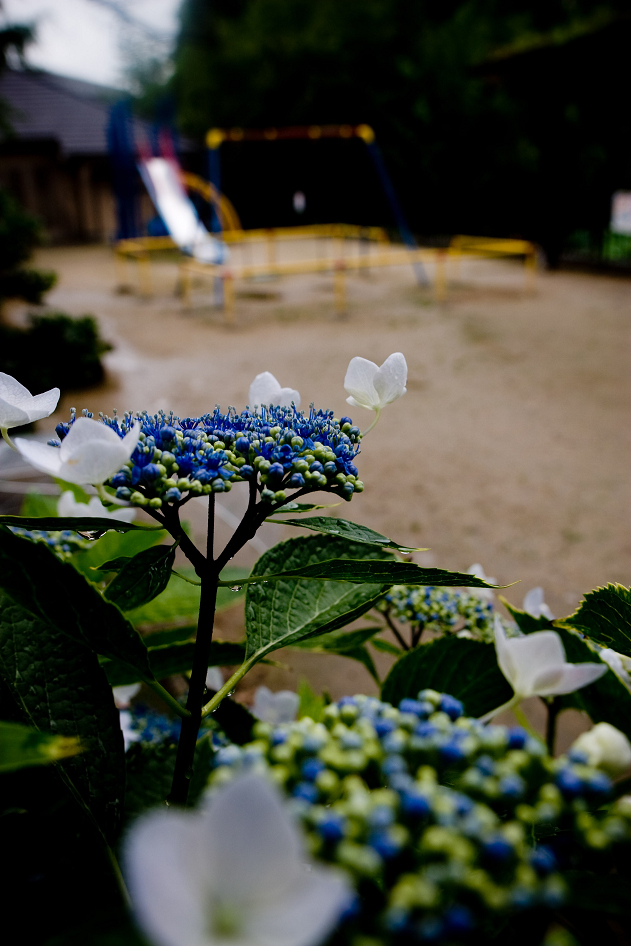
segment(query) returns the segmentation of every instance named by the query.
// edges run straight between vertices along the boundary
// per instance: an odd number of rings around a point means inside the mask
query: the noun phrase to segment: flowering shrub
[[[258,721],[253,728],[254,741],[244,746],[227,745],[215,753],[210,788],[222,786],[246,772],[257,773],[283,788],[304,828],[313,856],[347,870],[361,896],[344,922],[344,937],[375,936],[386,942],[406,941],[464,943],[487,935],[513,913],[562,907],[571,898],[565,872],[588,867],[595,854],[602,869],[623,868],[631,850],[631,817],[625,807],[601,808],[612,795],[612,784],[604,773],[587,765],[580,751],[552,760],[538,740],[519,727],[487,726],[463,715],[462,703],[445,694],[423,689],[416,699],[403,699],[398,708],[362,694],[327,706],[318,722],[306,717],[296,722],[274,726]]]
[[[526,594],[523,611],[494,596],[497,585],[476,565],[467,572],[422,567],[409,558],[416,550],[338,515],[319,514],[318,492],[349,501],[364,490],[359,470],[365,435],[406,388],[406,359],[398,352],[381,364],[352,358],[345,381],[349,404],[375,414],[367,431],[326,409],[299,410],[299,394],[265,371],[253,381],[249,407],[180,418],[169,412],[71,416],[48,444],[9,435],[16,425],[53,413],[59,391],[35,395],[14,379],[0,374],[0,428],[7,443],[63,486],[58,506],[30,501],[23,516],[0,516],[0,708],[10,726],[0,726],[0,767],[13,772],[4,811],[37,813],[37,828],[7,854],[17,865],[25,850],[37,863],[13,872],[10,899],[31,897],[30,877],[41,877],[46,896],[61,903],[71,885],[88,915],[42,910],[42,942],[57,934],[88,943],[105,915],[113,941],[140,944],[132,916],[156,946],[218,946],[229,939],[244,946],[317,946],[326,939],[351,946],[541,942],[552,921],[574,932],[603,930],[609,914],[626,923],[631,803],[619,778],[631,760],[631,590],[612,584],[587,594],[574,614],[554,620],[539,587]],[[380,688],[380,699],[359,695],[328,706],[325,695],[258,692],[251,712],[231,697],[238,682],[258,663],[285,647],[339,654],[362,662]],[[266,521],[308,531],[266,550],[249,574],[235,571],[230,561]],[[224,549],[215,550],[216,496],[235,487],[244,490],[244,513]],[[595,725],[566,756],[554,759],[557,715],[569,707],[582,710]],[[245,599],[245,638],[236,642],[214,638],[215,615],[221,607]],[[180,511],[194,496],[206,499],[208,540],[198,548],[182,524]],[[544,700],[546,734],[533,732],[519,704],[532,696]],[[518,718],[518,729],[485,724],[508,708]],[[133,902],[130,913],[116,862],[122,851]],[[375,650],[395,658],[381,681],[373,656]],[[50,840],[63,823],[63,852]],[[370,611],[376,618],[365,628],[352,625]],[[174,568],[178,548],[190,565]]]

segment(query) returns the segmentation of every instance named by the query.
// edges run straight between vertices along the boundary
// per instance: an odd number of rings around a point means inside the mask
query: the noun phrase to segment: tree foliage
[[[367,122],[373,126],[414,228],[421,233],[487,232],[497,235],[520,234],[541,240],[553,260],[567,233],[578,227],[600,230],[607,224],[611,190],[631,185],[629,130],[617,117],[622,113],[624,45],[629,29],[622,2],[490,0],[439,3],[419,0],[184,0],[174,82],[182,130],[201,139],[210,126],[260,127],[291,124]],[[287,189],[301,186],[323,214],[353,215],[353,221],[392,224],[361,142],[224,145],[224,184],[245,222],[261,225],[290,222]]]

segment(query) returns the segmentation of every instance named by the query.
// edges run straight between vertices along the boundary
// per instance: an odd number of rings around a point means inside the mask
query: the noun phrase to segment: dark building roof
[[[111,103],[124,97],[124,93],[108,87],[46,72],[7,70],[0,77],[0,96],[10,107],[9,119],[16,138],[21,141],[38,142],[56,142],[62,156],[81,155],[106,155],[108,150],[106,133]]]

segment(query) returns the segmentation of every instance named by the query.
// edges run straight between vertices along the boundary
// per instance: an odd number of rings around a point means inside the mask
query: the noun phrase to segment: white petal
[[[375,374],[373,381],[374,387],[380,399],[380,407],[384,406],[399,398],[406,393],[406,386],[408,370],[406,360],[402,353],[392,353],[384,362]]]
[[[499,615],[495,614],[494,619],[494,636],[496,652],[499,667],[502,672],[515,691],[516,691],[516,683],[518,676],[517,668],[512,658],[510,649],[508,645],[509,642],[502,624],[499,618]]]
[[[271,373],[266,371],[257,375],[250,386],[249,393],[249,405],[253,408],[257,406],[268,406],[273,403],[275,403],[275,399],[281,390],[281,385]]]
[[[258,719],[263,721],[267,721],[270,715],[273,710],[274,696],[273,692],[266,686],[262,685],[257,688],[255,692],[251,713]]]
[[[350,396],[346,398],[346,402],[350,405],[356,407],[361,407],[362,405],[356,401],[354,397]]]
[[[85,516],[89,515],[88,508],[85,504],[77,502],[72,491],[68,490],[63,492],[57,503],[57,515],[64,518],[73,517]]]
[[[103,440],[94,440],[75,444],[73,450],[66,450],[58,475],[66,481],[80,485],[101,484],[118,472],[129,458],[127,450],[121,439],[115,435],[116,443],[107,442]]]
[[[10,428],[23,425],[29,422],[29,416],[27,411],[5,399],[0,396],[0,427],[5,428]]]
[[[80,417],[72,424],[68,433],[62,442],[60,450],[62,462],[83,444],[98,442],[115,445],[121,443],[121,439],[116,432],[105,424],[86,417]]]
[[[141,686],[140,682],[127,685],[113,687],[113,694],[116,706],[120,709],[123,709],[128,706],[131,699],[139,692]]]
[[[52,476],[60,476],[61,462],[60,449],[37,441],[17,437],[14,441],[16,447],[19,453],[33,466],[37,469]]]
[[[294,403],[297,409],[300,405],[300,395],[297,390],[289,388],[281,388],[271,402],[274,406],[289,407]]]
[[[124,867],[135,914],[141,927],[156,946],[200,946],[212,942],[208,929],[208,878],[204,869],[203,846],[208,840],[201,837],[199,815],[171,810],[150,813],[136,821],[127,836],[124,853]]]
[[[105,508],[98,497],[92,497],[88,504],[76,504],[83,507],[84,511],[77,514],[98,518],[104,518],[110,520],[116,520],[131,523],[135,518],[137,510],[136,507],[118,508],[110,511]]]
[[[544,596],[543,589],[540,585],[528,591],[523,600],[523,610],[535,618],[539,618],[541,615],[541,607],[544,602]]]
[[[261,686],[256,689],[252,711],[253,715],[259,719],[274,725],[295,720],[300,701],[297,693],[287,690],[274,693],[265,686]]]
[[[586,686],[598,679],[606,673],[608,668],[602,664],[588,663],[564,664],[561,673],[555,682],[538,687],[532,691],[534,695],[544,696],[561,695],[569,693]]]
[[[293,722],[296,718],[300,701],[299,695],[295,692],[287,690],[275,692],[275,700],[276,718],[278,723]]]
[[[212,666],[208,668],[205,682],[207,688],[217,691],[222,687],[224,683],[223,676],[218,666]]]
[[[300,867],[302,852],[302,843],[296,828],[290,819],[275,788],[265,778],[252,774],[248,774],[234,780],[212,797],[199,830],[204,846],[205,874],[211,888],[218,896],[229,901],[254,898],[259,901],[275,897],[291,883]]]
[[[599,657],[612,671],[629,692],[631,692],[631,677],[623,663],[621,655],[610,648],[603,648],[598,653]]]
[[[380,406],[380,399],[374,385],[374,379],[379,369],[375,363],[361,357],[353,357],[349,364],[344,381],[344,387],[347,393],[353,397],[357,406],[375,410]]]
[[[127,459],[129,459],[136,448],[138,444],[141,430],[141,424],[136,421],[126,435],[122,438],[122,442],[124,445],[127,452]]]
[[[267,903],[257,910],[253,911],[244,934],[249,934],[248,939],[259,946],[318,946],[334,928],[342,913],[350,903],[353,895],[349,884],[340,873],[324,868],[315,867],[309,872],[301,871],[281,899]]]
[[[506,649],[510,655],[510,659],[514,668],[515,678],[511,681],[515,690],[520,696],[525,697],[534,694],[533,684],[538,674],[550,669],[559,667],[565,664],[565,652],[559,635],[553,631],[540,631],[522,637],[506,639]]]
[[[58,403],[60,395],[60,388],[53,388],[48,391],[33,397],[26,408],[28,412],[30,420],[33,421],[46,417],[53,413]]]
[[[30,391],[13,377],[3,372],[0,372],[0,398],[18,406],[25,406],[31,400],[32,396]]]
[[[548,605],[544,601],[540,608],[540,612],[541,616],[546,618],[551,621],[555,620],[551,610]]]
[[[488,581],[489,580],[486,575],[482,565],[479,563],[475,563],[467,569],[467,573],[479,578],[484,581]],[[490,583],[495,583],[493,578]]]

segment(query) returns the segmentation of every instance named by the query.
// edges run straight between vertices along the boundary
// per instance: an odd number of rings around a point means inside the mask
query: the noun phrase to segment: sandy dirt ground
[[[42,250],[36,263],[59,272],[59,286],[48,296],[48,305],[74,314],[93,313],[114,349],[106,358],[108,382],[101,388],[64,397],[49,429],[74,406],[109,413],[113,409],[172,409],[183,416],[206,412],[216,404],[244,407],[251,379],[264,369],[273,372],[282,384],[299,388],[303,403],[334,409],[337,416],[348,413],[365,429],[373,415],[346,405],[343,378],[350,358],[359,354],[380,364],[392,351],[403,351],[409,364],[408,394],[389,407],[364,443],[358,463],[366,491],[338,511],[403,543],[432,549],[417,558],[421,563],[462,570],[477,561],[501,583],[520,582],[505,593],[517,605],[531,586],[543,585],[550,608],[558,617],[572,611],[583,592],[611,580],[630,584],[629,281],[567,272],[538,274],[533,292],[525,291],[523,266],[513,261],[470,261],[451,271],[448,299],[437,305],[430,290],[418,288],[408,266],[348,277],[346,316],[335,315],[332,275],[295,276],[237,284],[235,324],[227,327],[221,313],[211,307],[210,281],[198,281],[188,308],[176,297],[177,266],[168,258],[152,264],[153,299],[115,291],[121,275],[108,248],[90,247]],[[307,675],[316,689],[326,685],[334,696],[376,688],[361,666],[343,658],[280,654],[293,670],[261,668],[252,673],[248,687],[265,679],[272,688],[295,684],[298,674]],[[220,636],[240,634],[239,609],[220,617]],[[287,527],[266,525],[259,540],[267,546],[294,533]],[[238,487],[220,500],[228,514],[238,515],[243,499]],[[203,501],[188,505],[197,532],[204,521]],[[263,545],[242,551],[240,562],[252,565]],[[228,524],[220,522],[218,540],[229,538]]]

